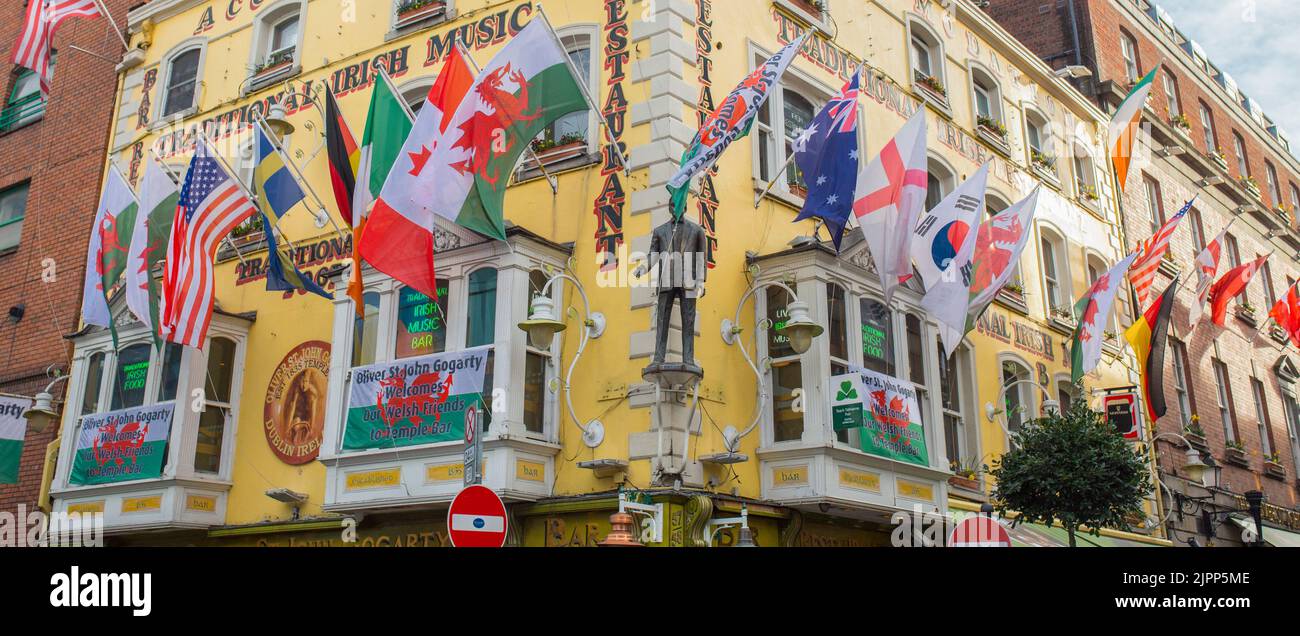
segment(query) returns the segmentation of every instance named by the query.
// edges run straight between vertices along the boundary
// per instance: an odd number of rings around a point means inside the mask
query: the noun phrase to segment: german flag
[[[325,120],[327,151],[332,187],[340,213],[348,226],[352,226],[352,200],[360,157],[359,148],[342,115],[332,91],[327,88]]]
[[[1163,377],[1164,355],[1167,343],[1167,334],[1175,301],[1178,280],[1174,280],[1164,292],[1126,332],[1125,336],[1131,345],[1137,357],[1141,376],[1141,384],[1150,419],[1154,423],[1166,414],[1167,408],[1164,398]]]

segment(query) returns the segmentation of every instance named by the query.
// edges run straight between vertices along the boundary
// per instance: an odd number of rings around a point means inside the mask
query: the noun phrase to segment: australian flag
[[[859,165],[858,106],[861,72],[860,68],[845,86],[840,94],[830,100],[794,143],[795,161],[806,183],[807,191],[803,208],[795,222],[810,218],[821,218],[828,229],[838,251],[852,209]]]

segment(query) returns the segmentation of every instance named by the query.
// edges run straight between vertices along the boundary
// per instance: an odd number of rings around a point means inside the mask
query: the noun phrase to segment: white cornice
[[[134,30],[138,28],[141,23],[147,19],[153,19],[155,22],[172,17],[197,5],[202,4],[209,0],[152,0],[139,7],[128,12],[127,21],[129,29]]]

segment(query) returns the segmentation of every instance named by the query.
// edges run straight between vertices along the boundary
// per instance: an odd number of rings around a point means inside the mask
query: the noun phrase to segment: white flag
[[[103,265],[102,260],[104,247],[103,238],[105,229],[114,227],[117,218],[125,211],[138,204],[130,186],[115,166],[110,166],[92,228],[87,252],[82,303],[82,318],[85,323],[105,327],[110,326],[111,316],[106,297],[107,290],[103,289]]]
[[[922,304],[938,321],[946,354],[950,356],[968,331],[972,320],[977,319],[1011,278],[1031,234],[1030,229],[1036,207],[1039,191],[1037,187],[1029,196],[981,225],[975,239],[966,241],[961,251],[949,266],[949,270],[923,299]]]
[[[898,285],[908,280],[912,274],[910,244],[917,222],[925,207],[928,174],[927,165],[926,109],[922,104],[893,139],[888,142],[877,157],[859,173],[853,210],[866,239],[881,279],[886,305],[891,304],[893,294]]]
[[[943,273],[958,255],[967,240],[974,237],[981,211],[985,209],[985,198],[989,164],[986,163],[920,220],[911,243],[911,257],[927,292],[938,283]]]

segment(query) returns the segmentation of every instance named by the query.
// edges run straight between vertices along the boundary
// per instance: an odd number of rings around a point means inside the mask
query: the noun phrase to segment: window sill
[[[1272,478],[1279,481],[1285,481],[1286,475],[1285,468],[1278,463],[1265,461],[1264,470],[1265,476]]]
[[[954,118],[947,97],[919,82],[914,82],[913,85],[916,95],[936,109],[941,114],[950,120]]]
[[[1285,330],[1281,327],[1275,324],[1270,326],[1269,333],[1270,337],[1276,342],[1283,345],[1288,344],[1289,338]]]
[[[1020,314],[1025,316],[1029,316],[1029,310],[1024,294],[1020,293],[1009,291],[1004,288],[995,296],[994,301],[999,304]]]
[[[762,197],[765,199],[770,199],[778,203],[789,207],[797,212],[802,210],[806,199],[786,190],[782,184],[778,183]],[[753,185],[755,194],[761,193],[766,186],[766,182],[757,178],[753,178]]]
[[[167,115],[160,115],[158,120],[148,124],[149,132],[156,132],[171,126],[180,121],[190,118],[198,112],[198,105]]]
[[[1059,178],[1053,169],[1047,167],[1040,164],[1031,162],[1031,171],[1050,186],[1058,190],[1060,189],[1060,182]]]
[[[295,76],[301,73],[301,66],[298,62],[273,69],[266,70],[259,74],[250,76],[247,81],[247,85],[241,94],[246,96]]]
[[[600,163],[601,157],[598,152],[591,152],[585,144],[576,150],[554,149],[547,152],[536,154],[542,165],[553,176],[565,172],[575,170]],[[537,164],[529,158],[525,158],[516,173],[516,183],[523,183],[544,178],[544,174]]]
[[[786,10],[810,24],[815,28],[827,34],[831,33],[831,27],[827,19],[828,15],[828,11],[823,11],[818,15],[813,7],[807,5],[808,3],[795,0],[776,0],[776,4]]]
[[[1224,463],[1233,465],[1242,468],[1250,469],[1249,462],[1244,451],[1231,448],[1225,448],[1224,453]]]
[[[1236,319],[1244,323],[1253,329],[1258,328],[1258,322],[1254,313],[1245,311],[1244,309],[1239,306],[1234,309],[1234,314]]]
[[[0,258],[14,254],[18,252],[20,247],[20,243],[13,246],[0,249]]]
[[[1171,278],[1173,278],[1179,275],[1181,271],[1181,267],[1169,256],[1169,252],[1166,252],[1160,263],[1159,270],[1161,273]]]
[[[1055,316],[1049,316],[1048,321],[1049,327],[1063,334],[1068,335],[1073,334],[1077,326],[1073,320],[1068,320]]]
[[[13,124],[0,130],[0,137],[5,136],[17,131],[39,123],[44,120],[44,111],[40,115],[36,116],[29,120]]]
[[[447,11],[445,4],[428,11],[421,10],[416,12],[404,19],[395,17],[394,25],[384,36],[385,43],[451,20],[456,17],[456,11]]]
[[[1011,149],[1005,137],[997,133],[986,127],[981,125],[976,128],[977,135],[982,140],[996,152],[1005,158],[1009,158],[1011,154]]]

